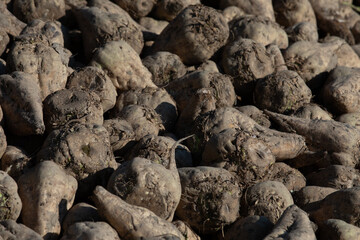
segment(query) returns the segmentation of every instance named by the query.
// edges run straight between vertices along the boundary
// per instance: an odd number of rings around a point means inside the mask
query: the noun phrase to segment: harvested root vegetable
[[[7,32],[5,32],[2,28],[0,31],[0,55],[2,55],[5,51],[10,41],[10,39]]]
[[[328,167],[317,172],[312,173],[306,176],[308,186],[309,185],[313,185],[325,187],[329,187],[337,189],[345,189],[360,186],[360,171],[351,167],[339,165],[332,165]]]
[[[326,78],[328,72],[335,68],[337,63],[337,57],[334,51],[338,47],[331,43],[316,43],[308,41],[298,41],[293,44],[285,51],[284,55],[284,59],[289,70],[295,71],[304,79],[307,84],[312,90],[317,89],[322,85]]]
[[[22,30],[21,35],[26,38],[27,37],[42,38],[47,40],[49,44],[51,44],[56,43],[62,45],[60,46],[64,46],[64,36],[62,30],[62,26],[60,22],[56,21],[44,21],[40,19],[36,19],[32,21]]]
[[[20,215],[20,213],[22,209],[22,202],[19,196],[18,191],[18,186],[14,179],[7,174],[6,172],[2,171],[0,171],[0,207],[1,205],[0,212],[0,221],[3,221],[8,219],[16,221]]]
[[[188,146],[193,154],[200,152],[202,152],[204,145],[211,137],[213,135],[229,128],[238,128],[241,130],[249,132],[254,135],[259,139],[265,142],[277,160],[290,159],[296,157],[305,150],[305,139],[297,134],[292,134],[281,132],[261,126],[249,117],[234,108],[226,107],[228,108],[220,108],[202,115],[197,118],[193,127],[193,133],[196,135],[192,141],[186,141],[191,144]]]
[[[10,35],[14,36],[18,36],[26,25],[26,24],[21,21],[14,16],[7,8],[6,3],[5,5],[3,1],[1,2],[0,3],[0,28]]]
[[[181,182],[182,191],[180,203],[176,211],[176,216],[181,220],[187,223],[198,232],[203,233],[213,233],[223,226],[233,223],[238,217],[241,190],[232,174],[225,169],[210,167],[195,167],[191,168],[180,168],[179,171]]]
[[[172,234],[179,237],[181,240],[185,240],[184,236],[180,233],[174,225],[163,219],[157,216],[151,211],[145,208],[132,205],[127,203],[117,196],[112,194],[102,187],[97,185],[92,198],[101,216],[103,216],[107,221],[119,234],[120,238],[129,239],[136,239],[159,236],[166,234]]]
[[[182,10],[191,5],[193,5],[200,4],[200,0],[157,0],[157,2],[154,9],[154,16],[160,19],[164,19],[168,21],[172,21]]]
[[[132,127],[135,134],[135,140],[139,140],[148,134],[152,134],[157,135],[165,130],[165,128],[162,122],[160,115],[156,111],[151,108],[145,106],[135,105],[128,105],[123,108],[121,112],[117,115],[130,123]]]
[[[222,64],[225,73],[231,75],[234,79],[233,81],[236,92],[244,101],[251,101],[256,80],[264,77],[274,72],[274,68],[272,60],[269,54],[263,45],[252,40],[248,39],[244,39],[240,38],[226,45],[222,55]]]
[[[89,124],[73,121],[61,128],[53,131],[49,134],[37,156],[37,161],[51,160],[57,163],[63,167],[73,176],[79,181],[79,188],[78,195],[86,198],[87,195],[93,190],[96,185],[105,185],[109,176],[117,167],[112,150],[110,145],[109,134],[103,126],[94,124]]]
[[[65,87],[68,75],[68,64],[71,53],[67,50],[63,48],[58,44],[53,44],[49,46],[48,42],[35,37],[36,38],[26,38],[26,34],[24,39],[15,42],[8,55],[7,62],[7,67],[10,72],[17,71],[21,71],[32,75],[35,79],[41,90],[41,100],[45,99],[50,94]]]
[[[29,74],[21,72],[14,72],[10,75],[0,75],[0,100],[2,109],[6,117],[6,127],[14,134],[21,136],[39,134],[43,134],[45,129],[43,118],[43,110],[40,89],[34,77]]]
[[[247,212],[247,215],[258,215],[267,217],[270,221],[275,224],[281,216],[286,209],[290,206],[294,204],[293,199],[288,189],[282,183],[275,181],[266,181],[264,182],[258,183],[248,189],[244,195],[244,205],[242,205],[242,209]]]
[[[97,239],[116,240],[120,240],[120,239],[116,230],[111,227],[108,223],[104,222],[99,222],[83,221],[85,222],[81,222],[75,223],[68,228],[64,233],[61,239],[62,240],[67,240],[88,239]]]
[[[88,90],[93,91],[100,97],[102,107],[104,112],[105,112],[111,109],[115,106],[117,94],[116,90],[112,82],[109,77],[105,74],[103,70],[99,68],[88,66],[73,72],[69,77],[66,86],[67,89],[74,88],[80,88],[84,90]]]
[[[9,174],[16,182],[20,176],[32,166],[32,162],[30,157],[28,156],[24,150],[18,147],[12,146],[10,145],[6,147],[6,151],[5,152],[1,158],[1,170],[7,172],[5,173]]]
[[[67,213],[63,221],[62,226],[63,230],[67,231],[68,228],[72,225],[79,222],[86,222],[91,221],[96,222],[100,222],[102,219],[99,214],[96,208],[96,207],[93,206],[89,204],[81,202],[73,206]]]
[[[285,30],[288,36],[289,41],[290,43],[294,43],[298,41],[305,41],[316,42],[320,39],[319,38],[317,30],[317,25],[307,22],[302,22],[290,27],[289,27]]]
[[[217,100],[214,95],[214,89],[210,88],[201,88],[195,92],[195,94],[188,99],[189,104],[185,105],[185,108],[182,110],[180,115],[176,124],[176,129],[175,127],[176,133],[180,136],[185,136],[192,133],[190,130],[194,127],[195,121],[197,117],[208,112],[216,109]]]
[[[23,21],[28,23],[36,19],[40,18],[48,20],[57,20],[65,15],[65,0],[55,0],[51,1],[43,0],[15,0],[13,3],[13,12],[16,17]]]
[[[271,124],[269,117],[256,107],[252,105],[246,105],[244,106],[236,107],[237,110],[245,114],[251,118],[257,123],[265,127],[270,128]]]
[[[135,89],[120,93],[116,101],[116,105],[111,112],[113,116],[121,116],[120,112],[128,105],[140,105],[148,107],[154,110],[159,114],[161,119],[164,126],[168,131],[172,130],[176,122],[177,118],[177,110],[176,103],[170,95],[165,89],[159,88],[150,88],[149,87],[142,89]]]
[[[355,188],[342,189],[330,194],[320,201],[315,205],[307,211],[310,215],[310,219],[320,226],[324,224],[327,219],[339,219],[344,221],[355,226],[360,227],[360,223],[359,219],[360,213],[359,214],[360,206],[360,187],[353,187]]]
[[[320,240],[336,240],[340,239],[345,240],[359,239],[360,237],[360,228],[346,222],[342,220],[336,219],[329,219],[324,222],[324,223],[320,228],[318,231],[318,235]]]
[[[205,88],[210,90],[216,101],[216,107],[229,107],[234,105],[236,101],[236,96],[234,88],[232,84],[232,79],[228,76],[220,73],[205,71],[196,71],[191,73],[187,74],[183,77],[169,83],[166,87],[166,89],[169,93],[175,100],[180,112],[183,112],[185,107],[189,105],[194,105],[195,103],[190,101],[191,97],[200,89]]]
[[[172,159],[166,167],[156,162],[143,158],[137,157],[122,164],[111,176],[108,183],[108,190],[112,193],[120,197],[128,203],[134,205],[143,207],[148,209],[155,213],[158,216],[171,222],[180,200],[181,192],[181,187],[175,163],[174,164]]]
[[[177,228],[182,234],[186,239],[187,240],[201,240],[201,239],[186,223],[180,220],[177,220],[171,223],[177,227]]]
[[[169,52],[164,52],[160,51],[146,57],[141,61],[144,65],[152,74],[152,80],[158,87],[162,87],[179,78],[186,74],[186,67],[178,56]]]
[[[242,10],[247,14],[249,14],[259,16],[264,16],[272,20],[273,21],[275,21],[274,11],[272,3],[266,0],[220,0],[220,8],[225,8],[231,6],[235,6],[241,9]]]
[[[360,130],[360,113],[358,112],[354,112],[356,113],[348,113],[340,115],[337,119],[337,121],[345,123],[355,127]]]
[[[307,182],[307,180],[300,171],[297,170],[282,162],[278,162],[274,164],[273,164],[268,171],[268,174],[264,177],[267,179],[273,181],[277,181],[283,183],[287,188],[290,192],[298,191],[299,190],[306,186]]]
[[[306,104],[309,103],[312,97],[312,93],[308,86],[306,85],[304,80],[294,71],[285,70],[283,71],[274,73],[269,75],[262,79],[259,79],[256,84],[253,96],[254,98],[255,105],[261,109],[268,109],[268,110],[281,113],[286,112],[291,112],[296,110]]]
[[[352,28],[359,19],[359,14],[354,11],[351,6],[352,1],[342,0],[338,1],[328,0],[320,0],[322,1],[314,0],[309,0],[312,6],[315,13],[317,19],[318,27],[323,31],[333,36],[338,36],[344,39],[352,46],[355,42],[354,37],[350,29]]]
[[[236,177],[237,181],[241,187],[245,188],[263,180],[270,170],[270,166],[275,163],[275,158],[266,144],[261,140],[255,137],[251,133],[235,128],[230,128],[213,135],[206,144],[202,156],[201,166],[202,165],[217,167],[223,168],[233,173]]]
[[[43,103],[44,113],[44,119],[47,131],[50,132],[53,130],[63,127],[67,122],[75,120],[80,120],[84,122],[102,125],[103,123],[103,110],[99,96],[95,92],[83,90],[79,88],[73,88],[69,89],[63,89],[55,92],[46,97]]]
[[[122,91],[132,89],[139,88],[152,87],[156,88],[156,85],[152,82],[151,78],[151,74],[144,65],[143,65],[139,56],[131,46],[126,42],[122,40],[105,43],[104,47],[99,48],[95,53],[91,62],[90,65],[97,67],[102,68],[104,71],[110,78],[117,89]]]
[[[332,117],[330,113],[326,111],[318,105],[313,103],[309,103],[311,104],[306,104],[298,109],[293,115],[294,116],[300,118],[309,119],[332,120]]]
[[[224,239],[227,240],[249,239],[253,239],[255,240],[259,239],[264,239],[270,232],[273,228],[274,225],[266,218],[267,217],[254,215],[252,216],[248,216],[244,218],[242,218],[231,224],[224,234]]]
[[[176,141],[168,137],[151,135],[147,135],[139,141],[129,152],[126,157],[126,159],[130,160],[136,157],[140,157],[148,159],[153,162],[158,163],[166,167],[167,167],[170,161],[172,148]],[[188,148],[184,145],[178,144],[175,150],[175,159],[177,168],[186,167],[192,167],[193,163],[191,154]]]
[[[340,66],[352,68],[360,68],[360,58],[352,48],[345,40],[338,37],[333,36],[329,36],[323,39],[324,44],[325,43],[331,43],[338,46],[335,50],[335,54],[337,55],[337,66]]]
[[[336,113],[343,113],[358,112],[360,105],[360,93],[359,95],[360,84],[358,84],[360,77],[360,69],[355,68],[341,67],[336,67],[330,74],[322,89],[322,100],[326,106]]]
[[[276,224],[270,234],[268,234],[263,240],[287,239],[296,239],[317,240],[309,218],[306,212],[305,212],[294,204],[286,209],[283,213],[281,217]]]
[[[281,49],[286,49],[288,46],[288,38],[286,32],[281,28],[279,24],[273,21],[266,17],[262,16],[245,15],[237,19],[236,19],[230,23],[230,40],[235,40],[241,38],[251,39],[260,44],[266,46],[270,44],[275,44]]]
[[[304,119],[270,112],[266,110],[265,113],[269,115],[271,119],[277,123],[282,129],[288,132],[295,132],[300,135],[304,136],[309,147],[320,150],[325,150],[329,152],[342,153],[347,153],[351,155],[356,163],[358,163],[359,149],[358,145],[360,140],[360,132],[356,128],[349,125],[332,120]]]
[[[236,19],[246,14],[245,13],[242,9],[238,8],[240,7],[233,6],[229,6],[224,9],[222,13],[224,16],[227,22],[230,23],[231,21]]]
[[[38,164],[28,172],[22,175],[18,181],[19,189],[19,194],[23,204],[22,214],[21,217],[23,223],[41,235],[45,239],[58,239],[61,229],[61,223],[68,209],[72,206],[77,188],[78,185],[76,179],[69,174],[57,164],[51,161],[45,161]]]
[[[286,70],[287,70],[287,65],[286,67],[285,61],[282,54],[280,49],[279,48],[276,44],[271,44],[266,47],[267,52],[271,55],[269,56],[271,56],[275,71],[276,72],[280,72]]]
[[[134,145],[133,143],[135,140],[135,134],[132,127],[129,122],[123,119],[119,118],[114,118],[112,119],[108,119],[104,121],[103,125],[109,133],[111,146],[114,153],[125,152],[126,152]]]
[[[204,62],[195,70],[203,71],[214,72],[220,73],[217,63],[211,60],[208,60]]]
[[[338,190],[334,188],[315,186],[307,186],[293,194],[293,197],[296,205],[303,209],[307,209],[308,208],[313,204],[324,199],[326,197],[332,193],[337,191]]]
[[[155,5],[156,1],[150,0],[152,1],[144,0],[114,0],[113,2],[120,6],[123,9],[133,18],[136,19],[147,16],[151,11]]]
[[[316,26],[316,17],[313,9],[311,4],[310,4],[309,0],[273,0],[273,4],[276,20],[279,24],[285,27],[289,27],[302,22],[308,22]]]
[[[43,238],[37,233],[28,227],[13,220],[4,220],[6,221],[1,221],[0,226],[0,237],[4,239],[24,239],[39,240],[43,240]]]
[[[93,0],[91,3],[92,7],[86,7],[80,8],[75,11],[75,15],[80,28],[82,32],[83,46],[86,59],[91,59],[92,54],[95,49],[106,44],[108,42],[122,40],[127,42],[138,55],[141,51],[144,45],[143,35],[140,26],[130,17],[128,13],[115,4],[107,0]]]
[[[150,17],[143,17],[139,19],[139,24],[146,30],[143,30],[143,34],[146,35],[146,33],[151,33],[157,35],[159,35],[165,28],[169,23],[168,21],[164,21],[155,19]],[[145,35],[144,38],[145,40]]]
[[[184,64],[199,64],[207,60],[220,48],[226,43],[229,33],[228,25],[222,14],[218,12],[213,8],[202,5],[193,5],[184,9],[162,32],[156,40],[152,48],[152,52],[165,51],[172,52],[180,57]]]

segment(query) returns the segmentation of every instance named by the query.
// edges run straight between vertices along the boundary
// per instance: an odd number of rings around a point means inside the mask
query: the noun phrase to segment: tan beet
[[[123,119],[119,118],[112,118],[114,119],[110,119],[104,120],[103,126],[105,127],[108,132],[110,136],[110,142],[113,152],[121,152],[123,153],[128,151],[134,144],[135,138],[135,134],[133,129],[129,122]]]
[[[265,178],[272,181],[277,181],[283,183],[287,188],[290,192],[298,191],[299,190],[306,186],[307,182],[308,179],[305,178],[301,172],[294,168],[293,168],[286,164],[281,162],[277,162],[271,166]]]
[[[128,105],[140,105],[148,107],[154,110],[159,114],[163,125],[168,131],[172,130],[176,122],[177,118],[177,108],[176,103],[171,96],[165,89],[159,88],[152,88],[148,87],[143,89],[135,89],[120,93],[116,100],[116,104],[111,113],[114,116],[121,116],[120,112]]]
[[[142,237],[150,237],[159,236],[163,234],[173,234],[183,240],[185,239],[175,226],[163,219],[162,219],[146,208],[130,205],[117,196],[110,193],[99,185],[94,191],[93,200],[99,212],[107,221],[110,225],[116,229],[120,237],[126,239],[138,239]]]
[[[103,47],[98,49],[95,53],[91,62],[90,65],[102,68],[112,81],[115,87],[120,90],[126,90],[138,88],[152,87],[156,88],[156,85],[152,82],[151,78],[151,74],[141,62],[141,59],[135,51],[129,44],[122,40],[105,43]]]
[[[41,18],[49,20],[58,19],[65,15],[65,1],[63,0],[45,1],[47,0],[15,0],[13,4],[13,9],[14,15],[18,17],[21,20],[25,22],[30,22],[35,19]]]
[[[89,195],[96,185],[106,185],[108,178],[117,166],[111,147],[109,138],[109,134],[103,126],[94,124],[88,124],[74,121],[61,128],[53,131],[48,135],[41,149],[37,154],[37,160],[39,161],[52,160],[60,165],[79,181],[79,189],[77,193],[79,197],[86,198],[88,193]]]
[[[17,223],[13,220],[5,220],[0,223],[0,236],[4,239],[25,239],[42,240],[43,238],[37,233],[23,224]]]
[[[45,239],[58,239],[61,229],[61,223],[68,209],[72,206],[77,188],[77,182],[75,178],[68,174],[57,164],[51,161],[45,161],[37,165],[28,172],[21,176],[18,182],[19,188],[19,194],[23,202],[22,219],[23,223],[41,235]]]
[[[46,39],[49,43],[50,44],[56,43],[62,45],[60,46],[64,46],[64,36],[62,30],[62,26],[60,22],[56,21],[44,21],[40,19],[36,19],[32,21],[22,30],[21,35],[25,37],[36,37]],[[30,36],[25,36],[28,35]]]
[[[103,70],[99,68],[88,66],[73,72],[69,77],[66,86],[68,89],[77,87],[86,90],[94,91],[95,93],[99,95],[101,102],[102,107],[104,112],[108,111],[115,106],[117,94],[116,90],[112,82],[109,77],[105,74]]]
[[[14,72],[10,75],[0,75],[0,96],[1,106],[6,116],[6,127],[14,134],[22,136],[38,134],[44,133],[45,128],[43,118],[43,110],[40,89],[36,82],[36,80],[32,75],[21,72]]]
[[[90,59],[95,48],[97,48],[108,42],[122,40],[126,41],[135,51],[139,55],[144,45],[143,35],[140,26],[131,18],[127,12],[112,2],[107,0],[92,0],[88,3],[90,7],[84,7],[80,8],[75,11],[75,16],[79,24],[80,29],[82,30],[84,53],[88,60]]]
[[[47,131],[50,132],[53,130],[58,129],[62,127],[68,122],[75,120],[80,120],[84,122],[102,125],[103,123],[103,111],[99,96],[94,92],[88,91],[78,88],[72,88],[70,89],[63,89],[55,92],[46,97],[43,103],[44,111],[44,119]]]
[[[32,163],[31,159],[26,152],[22,149],[21,148],[10,145],[6,147],[6,150],[4,154],[1,159],[1,170],[4,171],[17,181],[20,176],[31,167],[33,163]]]
[[[85,222],[81,222],[75,223],[68,228],[63,235],[61,239],[62,240],[76,240],[80,238],[87,239],[99,239],[116,240],[120,240],[117,233],[108,223],[104,222],[99,222],[83,221]]]
[[[238,218],[239,204],[240,200],[241,190],[232,174],[225,169],[210,167],[195,167],[190,168],[180,168],[179,173],[181,181],[182,193],[181,199],[178,207],[176,211],[176,216],[181,220],[188,223],[193,228],[197,231],[203,233],[214,233],[220,228],[233,222]]]
[[[135,140],[139,140],[148,134],[152,134],[157,135],[165,130],[163,123],[160,116],[156,111],[151,108],[145,106],[139,105],[126,105],[118,115],[122,118],[131,124],[135,135]]]
[[[312,93],[309,87],[305,83],[305,82],[296,72],[287,70],[283,70],[269,75],[264,78],[257,81],[253,95],[255,105],[261,109],[266,109],[277,112],[281,113],[286,112],[291,112],[296,110],[302,106],[310,102],[312,97]]]
[[[193,5],[200,4],[201,0],[157,0],[154,11],[155,16],[160,19],[164,19],[168,21],[172,21],[182,10],[191,5]]]
[[[198,64],[207,60],[221,47],[225,44],[229,33],[229,29],[226,21],[222,15],[214,9],[203,5],[193,5],[184,9],[162,32],[156,40],[152,48],[152,52],[163,51],[169,51],[179,56],[185,64]]]
[[[3,221],[8,219],[16,221],[20,215],[20,213],[22,209],[22,202],[19,196],[18,191],[18,186],[14,179],[7,174],[6,172],[2,171],[0,171],[0,207],[1,205],[0,212],[0,220]]]
[[[342,189],[330,194],[307,211],[310,215],[310,217],[315,223],[322,226],[327,219],[339,219],[359,227],[360,223],[359,222],[360,188],[360,187],[353,187],[355,188]]]
[[[202,156],[201,165],[204,165],[223,168],[233,173],[241,187],[245,188],[261,181],[262,181],[269,172],[271,168],[271,165],[275,163],[275,158],[264,141],[253,137],[251,133],[235,128],[230,128],[213,135],[206,144]]]
[[[265,47],[261,44],[254,41],[255,40],[247,39],[240,38],[236,40],[227,44],[223,52],[222,57],[222,64],[225,73],[231,75],[234,79],[234,86],[237,94],[245,101],[249,101],[252,99],[252,95],[255,85],[256,80],[264,77],[274,72],[274,66],[272,60],[270,56],[266,51]]]
[[[286,209],[274,227],[271,233],[266,236],[264,240],[287,239],[296,239],[317,240],[309,218],[306,212],[305,212],[294,204]]]
[[[159,87],[165,86],[171,82],[185,75],[186,73],[186,67],[178,56],[169,52],[160,51],[146,57],[141,62],[146,66],[152,74],[152,79],[155,84]]]
[[[67,213],[63,221],[62,226],[63,230],[66,231],[69,227],[75,223],[79,222],[83,222],[90,221],[100,222],[102,219],[99,215],[97,209],[93,206],[89,204],[81,202],[73,206],[72,207]]]
[[[135,19],[139,19],[140,17],[144,17],[150,13],[154,6],[156,2],[157,1],[139,0],[115,0],[114,2],[131,15],[131,17]]]
[[[264,16],[272,20],[273,21],[275,21],[274,11],[272,3],[268,1],[264,0],[220,0],[220,7],[223,8],[230,6],[237,6],[247,14],[249,14],[259,16]]]
[[[275,44],[281,49],[286,49],[288,46],[288,38],[286,32],[281,28],[279,24],[272,20],[262,15],[258,16],[248,15],[244,15],[235,20],[230,23],[230,40],[234,41],[239,38],[251,39],[256,42],[262,45],[266,46],[270,44]]]
[[[301,208],[306,209],[313,204],[324,199],[327,196],[332,193],[337,191],[338,190],[334,188],[315,186],[307,186],[294,193],[293,197],[294,197],[295,204]]]
[[[21,71],[31,75],[36,81],[41,90],[41,100],[45,99],[50,94],[58,90],[65,88],[66,83],[69,72],[68,65],[71,53],[58,44],[49,45],[48,42],[35,37],[30,39],[26,37],[15,42],[9,53],[7,61],[7,66],[10,71]]]
[[[314,11],[311,4],[309,0],[284,0],[286,1],[280,0],[274,0],[273,5],[275,13],[276,21],[281,25],[285,27],[289,27],[302,22],[308,22],[316,25],[316,19]]]
[[[345,113],[358,112],[359,106],[360,106],[359,99],[360,97],[358,89],[360,88],[360,85],[358,85],[358,80],[360,77],[360,70],[356,68],[342,67],[336,67],[330,74],[322,89],[322,95],[321,97],[326,106],[336,113]]]
[[[267,181],[258,183],[248,189],[244,195],[244,199],[245,205],[241,207],[246,211],[248,215],[258,215],[267,217],[271,222],[275,224],[281,216],[288,206],[294,205],[293,199],[288,189],[282,183],[275,181]]]
[[[204,145],[211,137],[213,135],[220,132],[225,129],[232,128],[237,128],[249,132],[254,135],[259,139],[265,142],[277,160],[290,159],[295,157],[302,153],[305,149],[305,139],[298,135],[281,132],[261,126],[249,117],[234,108],[226,107],[228,108],[219,108],[215,110],[199,116],[196,120],[192,130],[195,135],[194,139],[188,141],[189,145],[188,146],[194,154],[195,153],[202,152]]]
[[[289,40],[290,43],[294,43],[298,41],[307,41],[316,42],[320,39],[319,38],[317,30],[317,25],[313,24],[309,22],[301,22],[285,29],[286,33],[287,33]]]

